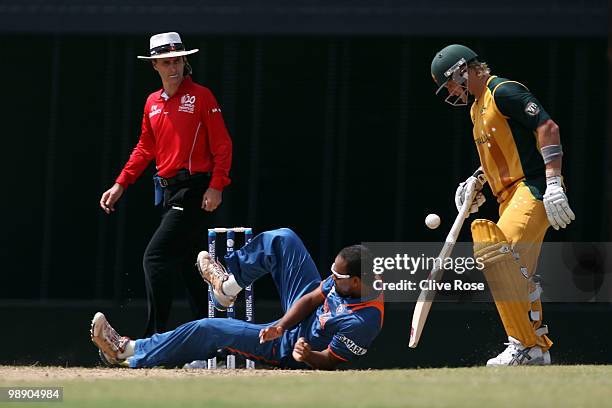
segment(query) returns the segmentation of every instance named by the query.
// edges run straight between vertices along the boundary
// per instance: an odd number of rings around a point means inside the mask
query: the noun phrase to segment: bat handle
[[[487,182],[486,175],[485,175],[483,170],[482,167],[480,167],[472,174],[472,178],[473,177],[480,183],[481,187],[485,185]]]

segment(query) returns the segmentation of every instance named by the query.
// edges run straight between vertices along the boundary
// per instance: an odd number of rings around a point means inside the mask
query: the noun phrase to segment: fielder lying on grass
[[[204,279],[214,286],[215,307],[221,310],[232,304],[239,292],[260,277],[270,273],[279,291],[284,315],[280,320],[267,324],[254,324],[235,319],[207,318],[187,323],[174,330],[143,339],[133,340],[119,335],[110,325],[103,314],[99,312],[94,316],[91,327],[91,339],[101,351],[101,358],[111,365],[135,368],[161,366],[180,366],[193,360],[203,360],[214,357],[218,349],[224,349],[278,367],[295,368],[335,369],[339,364],[363,356],[382,328],[384,311],[383,295],[372,288],[373,273],[361,276],[361,262],[371,262],[371,254],[361,245],[348,246],[339,252],[331,269],[332,275],[322,281],[314,263],[299,237],[288,228],[260,233],[249,244],[225,257],[228,271],[203,250],[198,256],[197,265]]]

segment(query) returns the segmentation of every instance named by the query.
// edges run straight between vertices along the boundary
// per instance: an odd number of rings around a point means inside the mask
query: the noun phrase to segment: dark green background
[[[218,99],[234,142],[233,184],[224,192],[224,203],[211,220],[211,225],[250,225],[258,231],[287,225],[302,237],[325,277],[336,252],[344,245],[365,241],[443,241],[455,215],[454,190],[478,165],[467,108],[453,108],[436,97],[429,70],[434,53],[452,41],[473,47],[497,74],[527,84],[560,127],[564,152],[564,173],[570,201],[577,218],[566,231],[549,231],[547,241],[610,241],[611,182],[609,121],[608,2],[562,0],[459,3],[453,0],[371,2],[364,0],[266,0],[262,1],[226,0],[162,3],[156,0],[35,0],[24,4],[0,2],[2,159],[0,319],[4,328],[0,337],[0,363],[91,365],[98,359],[87,334],[92,313],[102,309],[123,334],[139,337],[146,317],[141,256],[160,216],[153,207],[152,168],[127,191],[113,216],[106,216],[97,205],[101,194],[112,184],[138,139],[141,114],[146,96],[161,85],[150,65],[135,58],[146,53],[150,34],[178,29],[188,47],[201,50],[190,58],[196,81],[209,87]],[[359,367],[402,367],[482,364],[503,349],[503,331],[492,304],[436,304],[418,350],[407,350],[412,304],[388,304],[384,329]],[[610,363],[610,304],[546,304],[545,319],[551,326],[554,342],[553,361],[563,363]],[[261,322],[277,318],[280,312],[271,280],[263,279],[256,284],[256,320]],[[176,304],[171,318],[173,326],[191,318],[181,286],[176,284]],[[424,226],[425,215],[434,212],[442,216],[442,226],[433,232]],[[478,216],[496,219],[496,203],[490,196]],[[470,240],[467,225],[460,239]]]
[[[436,97],[428,69],[433,54],[448,42],[444,39],[389,37],[218,37],[186,35],[187,46],[202,50],[191,58],[195,80],[209,87],[217,97],[234,142],[233,183],[225,192],[223,205],[213,218],[210,225],[251,225],[257,231],[284,226],[291,227],[302,237],[324,275],[339,248],[359,241],[443,241],[456,211],[453,204],[455,187],[478,166],[467,108],[452,108]],[[5,193],[1,204],[4,216],[0,256],[6,281],[0,288],[1,298],[60,299],[114,299],[119,302],[143,296],[141,254],[160,216],[152,205],[152,166],[124,196],[115,213],[108,217],[98,208],[99,195],[112,184],[138,139],[142,109],[146,96],[161,85],[150,64],[135,59],[147,50],[147,36],[42,36],[20,35],[4,41],[3,48],[11,59],[0,66],[3,85]],[[549,240],[604,241],[608,239],[608,211],[604,208],[607,180],[603,178],[609,148],[606,135],[607,101],[606,41],[602,39],[458,39],[476,49],[498,74],[523,82],[535,93],[561,129],[568,196],[578,219],[564,232],[549,232]],[[436,232],[425,228],[423,219],[430,211],[440,214],[444,223]],[[491,196],[481,215],[495,219],[496,204]]]

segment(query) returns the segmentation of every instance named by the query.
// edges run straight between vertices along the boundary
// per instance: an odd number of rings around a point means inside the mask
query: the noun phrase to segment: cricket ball
[[[436,214],[430,214],[426,216],[425,221],[426,226],[431,229],[435,229],[439,227],[441,221],[440,217]]]

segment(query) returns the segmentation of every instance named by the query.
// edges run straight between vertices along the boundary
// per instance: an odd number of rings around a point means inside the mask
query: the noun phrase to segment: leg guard
[[[542,324],[543,319],[542,308],[542,303],[540,297],[542,291],[539,283],[530,282],[530,288],[529,299],[530,305],[529,316],[537,336],[541,337],[545,345],[540,347],[546,352],[552,345],[553,343],[548,337],[548,327]],[[538,340],[538,344],[543,343]]]
[[[488,220],[480,219],[474,221],[471,227],[474,245],[474,254],[484,265],[484,274],[492,294],[507,335],[519,340],[524,346],[529,347],[537,345],[547,350],[550,346],[541,329],[537,334],[530,315],[533,311],[530,296],[533,289],[530,279],[521,272],[520,266],[514,258],[512,251],[503,233],[496,224]]]

